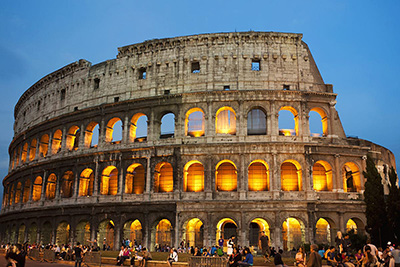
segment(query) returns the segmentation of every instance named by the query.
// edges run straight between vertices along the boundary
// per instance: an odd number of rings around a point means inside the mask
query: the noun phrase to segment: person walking
[[[312,244],[310,247],[311,252],[306,264],[307,267],[322,267],[322,258],[320,254],[318,252],[318,247],[316,244]]]
[[[265,262],[269,262],[270,253],[269,244],[269,238],[265,233],[263,230],[261,233],[260,239],[259,237],[259,242],[258,246],[260,250],[261,250],[263,255],[265,259]]]
[[[78,241],[77,244],[74,248],[73,251],[74,256],[75,254],[75,267],[81,267],[83,252],[82,246]]]

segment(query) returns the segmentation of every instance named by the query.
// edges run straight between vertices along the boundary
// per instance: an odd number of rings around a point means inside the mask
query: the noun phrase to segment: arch
[[[98,143],[99,133],[99,124],[96,122],[90,122],[86,128],[85,132],[84,143],[84,144],[86,148],[97,147]]]
[[[57,176],[53,173],[51,173],[48,178],[47,180],[46,187],[46,194],[45,192],[46,199],[50,200],[55,198],[56,190]]]
[[[47,244],[52,243],[53,237],[53,228],[50,222],[47,221],[43,223],[41,230],[41,240],[42,244]]]
[[[296,109],[290,106],[285,106],[281,107],[278,114],[279,118],[278,120],[279,126],[279,135],[290,136],[298,136],[299,134],[299,124],[298,113]],[[288,119],[287,116],[284,111],[288,111],[293,115],[294,123],[294,128],[289,129],[285,129],[281,126],[284,126]]]
[[[267,133],[266,115],[264,111],[262,109],[258,108],[253,108],[248,112],[247,117],[247,135],[266,135]]]
[[[93,192],[94,177],[94,173],[92,169],[88,168],[86,168],[81,172],[79,180],[79,196],[92,196]]]
[[[222,107],[217,111],[216,116],[215,125],[217,134],[225,134],[236,135],[236,114],[234,110],[230,107],[224,106],[226,107]]]
[[[332,191],[333,186],[332,173],[332,169],[329,163],[320,160],[316,162],[313,166],[313,189],[316,191]]]
[[[107,220],[104,220],[99,224],[98,229],[97,238],[98,242],[102,243],[104,240],[107,247],[109,246],[112,251],[114,248],[114,233],[115,225],[113,221],[109,219],[105,219]]]
[[[15,198],[14,200],[15,196],[15,184],[14,184],[10,187],[8,188],[10,188],[9,195],[9,205],[11,206],[14,202]]]
[[[342,169],[343,184],[343,188],[345,192],[358,192],[361,190],[361,186],[360,173],[358,166],[354,163],[352,162],[348,162],[346,163],[345,163]]]
[[[251,191],[268,191],[269,189],[270,182],[269,181],[269,168],[266,162],[262,160],[255,160],[250,163],[250,164],[248,168],[248,190]]]
[[[328,118],[325,111],[322,108],[318,107],[314,107],[316,108],[312,108],[309,113],[309,118],[312,118],[312,113],[310,112],[314,112],[316,113],[320,116],[321,122],[321,126],[318,128],[321,128],[321,131],[316,133],[312,133],[315,132],[311,129],[315,127],[313,121],[313,119],[309,120],[310,132],[311,136],[327,136],[328,134]]]
[[[142,230],[142,226],[139,220],[135,219],[137,220],[131,221],[133,220],[127,221],[124,225],[123,234],[123,238],[126,239],[128,239],[134,243],[141,244],[143,244],[143,237]]]
[[[175,114],[171,112],[169,112],[163,116],[161,120],[160,139],[171,138],[173,138],[175,133]]]
[[[365,227],[365,223],[363,221],[356,217],[352,217],[348,219],[346,223],[346,232],[348,232],[352,230],[354,230],[354,233],[358,233],[365,234],[364,232]]]
[[[286,160],[282,163],[281,168],[281,190],[286,191],[301,191],[302,189],[302,172],[300,164],[297,161],[293,160]]]
[[[118,191],[118,171],[116,167],[114,166],[108,166],[103,170],[102,175],[100,187],[100,191],[101,195],[116,195]]]
[[[161,162],[156,165],[154,176],[154,192],[160,193],[163,192],[172,192],[173,190],[173,169],[171,164],[167,162]]]
[[[59,129],[57,129],[54,133],[53,135],[52,142],[51,150],[53,155],[56,154],[61,151],[62,139],[62,131]]]
[[[284,250],[290,250],[293,248],[297,249],[301,246],[300,245],[305,243],[305,228],[303,222],[295,218],[289,217],[283,222],[282,227],[283,244]]]
[[[24,184],[23,195],[23,197],[22,202],[24,203],[28,202],[30,195],[31,180],[29,179],[27,179]]]
[[[233,219],[229,218],[223,218],[217,223],[216,228],[217,226],[216,233],[216,242],[217,240],[217,243],[220,238],[224,239],[224,248],[226,244],[226,243],[231,236],[237,236],[237,230],[238,226],[236,222]]]
[[[142,113],[136,113],[131,119],[130,123],[129,138],[130,142],[141,142],[147,140],[148,119],[146,115]]]
[[[199,137],[205,135],[205,118],[204,113],[202,109],[196,107],[191,109],[186,113],[185,120],[185,136]]]
[[[184,188],[183,188],[185,192],[200,192],[204,191],[204,167],[201,162],[200,162],[196,160],[192,160],[185,164],[184,169],[184,180],[183,184]]]
[[[74,125],[69,128],[66,138],[66,148],[70,151],[77,150],[79,146],[80,133],[80,129],[78,126]]]
[[[222,160],[217,164],[216,169],[216,190],[219,191],[236,191],[237,189],[237,170],[236,166],[232,161],[228,160]]]
[[[125,181],[125,193],[130,194],[143,194],[145,186],[145,171],[144,167],[140,164],[139,163],[135,163],[133,164],[132,164],[128,167],[126,176]]]
[[[41,196],[42,186],[42,178],[41,176],[37,176],[34,181],[33,187],[32,198],[33,201],[37,201],[40,200]]]
[[[15,193],[15,204],[16,204],[20,203],[21,199],[22,186],[21,182],[18,182]]]
[[[120,143],[120,142],[122,139],[122,130],[123,124],[121,119],[117,117],[115,117],[111,119],[107,122],[105,136],[105,141],[109,143],[113,142],[114,143]],[[118,124],[118,125],[115,124],[119,123]]]
[[[19,228],[18,229],[18,240],[17,240],[19,244],[23,244],[25,241],[25,234],[26,228],[25,224],[21,224]]]
[[[33,139],[31,142],[29,150],[29,161],[31,161],[35,159],[36,155],[37,139]]]
[[[56,230],[56,243],[58,246],[62,246],[64,244],[68,244],[70,239],[70,226],[67,222],[63,221],[64,222],[60,222]]]
[[[79,223],[75,229],[75,241],[80,243],[84,245],[90,245],[88,241],[89,240],[91,239],[91,229],[90,222],[85,220],[80,222]]]
[[[318,244],[331,244],[331,226],[329,222],[325,219],[323,218],[321,218],[317,221],[315,229],[316,227],[315,242]]]
[[[15,163],[16,161],[15,165],[18,166],[20,162],[19,159],[20,161],[21,148],[19,147],[15,150],[17,150],[15,155],[16,159],[15,157]]]
[[[23,146],[21,154],[21,163],[25,163],[27,158],[28,147],[28,143],[25,143]]]
[[[30,244],[36,244],[38,240],[37,239],[38,228],[36,223],[32,223],[28,229],[27,242]]]
[[[61,180],[61,185],[60,189],[61,197],[65,198],[69,198],[72,197],[73,193],[74,175],[72,171],[66,171],[62,177]]]
[[[252,246],[256,247],[258,246],[258,242],[262,232],[265,232],[265,235],[268,236],[269,240],[271,240],[270,235],[270,228],[268,223],[265,219],[261,218],[255,218],[250,222],[249,229],[249,245]]]
[[[161,246],[167,246],[171,247],[172,243],[172,227],[171,222],[167,219],[163,219],[159,221],[155,228],[156,231],[155,236],[155,243]]]
[[[191,246],[200,248],[204,246],[203,242],[204,238],[204,225],[202,221],[198,218],[192,218],[185,223],[183,229],[183,235],[182,235],[189,247]]]
[[[46,157],[48,153],[49,141],[49,135],[47,134],[45,134],[41,136],[39,144],[39,156],[42,157]]]

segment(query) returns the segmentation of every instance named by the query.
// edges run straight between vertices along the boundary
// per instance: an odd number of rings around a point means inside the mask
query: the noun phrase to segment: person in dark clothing
[[[75,267],[81,267],[82,260],[83,254],[83,250],[81,245],[78,241],[77,246],[75,246],[73,250],[73,254],[75,255]]]
[[[238,247],[234,247],[233,250],[233,252],[229,257],[228,261],[229,267],[235,267],[239,266],[238,262],[241,261],[242,257],[237,248]]]
[[[351,246],[352,244],[348,234],[345,234],[343,241],[342,240],[343,251],[347,253],[350,252]]]
[[[16,244],[18,245],[14,245],[13,249],[7,252],[5,257],[8,262],[9,262],[7,266],[13,266],[14,263],[16,267],[25,267],[25,262],[26,252],[22,250],[22,245],[20,244]]]
[[[282,255],[283,251],[282,249],[279,249],[278,253],[275,255],[274,260],[274,265],[277,267],[284,267],[285,265],[282,260],[281,253]]]

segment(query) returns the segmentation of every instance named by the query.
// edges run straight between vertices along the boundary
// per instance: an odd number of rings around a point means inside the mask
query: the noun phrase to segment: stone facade
[[[176,247],[183,238],[210,247],[229,224],[233,225],[240,244],[247,245],[254,243],[254,223],[269,233],[273,245],[288,248],[299,243],[320,241],[321,230],[329,243],[338,230],[345,231],[350,219],[361,232],[365,225],[363,194],[366,153],[371,153],[384,174],[389,166],[395,166],[394,156],[389,150],[366,140],[346,137],[335,107],[336,99],[332,86],[324,83],[308,47],[302,40],[302,34],[262,32],[207,34],[154,40],[119,48],[117,58],[94,65],[85,60],[80,60],[42,78],[22,95],[15,108],[14,138],[10,145],[10,169],[3,182],[5,190],[0,221],[0,239],[6,241],[61,242],[60,232],[68,230],[67,241],[72,242],[81,241],[78,225],[84,221],[91,239],[112,235],[112,244],[119,244],[129,231],[131,221],[139,220],[141,226],[139,242],[151,248],[161,239]],[[196,162],[204,175],[199,190],[188,190],[191,162]],[[286,132],[278,126],[280,110],[291,111],[296,125],[292,131]],[[203,113],[202,129],[199,136],[190,134],[190,115],[195,112]],[[321,116],[322,131],[319,136],[310,134],[309,117],[312,110]],[[138,166],[144,169],[143,184],[139,193],[132,193],[129,177],[139,176]],[[265,115],[261,131],[255,134],[249,123],[253,118],[253,110]],[[163,135],[162,122],[165,114],[174,114],[173,134]],[[142,138],[137,137],[138,118],[147,117],[147,135]],[[236,187],[231,190],[221,189],[218,181],[233,178]],[[122,139],[117,141],[112,140],[116,121],[122,123]],[[164,166],[171,166],[171,189],[163,189],[163,179],[170,179]],[[201,221],[201,228],[189,234],[189,223],[194,219]],[[298,236],[290,236],[291,218],[300,226]],[[221,131],[222,113],[229,118],[229,132]],[[268,185],[261,190],[255,190],[251,176]],[[259,176],[251,172],[253,162],[266,173]],[[98,144],[91,144],[95,124],[99,130]],[[298,179],[295,190],[288,189],[287,180]],[[316,178],[325,177],[323,190],[317,186]],[[222,165],[233,170],[230,176],[223,176]],[[321,218],[329,224],[322,230],[316,226]],[[100,224],[111,220],[112,234]],[[161,229],[160,221],[168,220],[171,228]],[[286,168],[295,168],[295,174],[290,175]],[[324,174],[316,174],[318,167]],[[60,228],[62,223],[69,227]]]

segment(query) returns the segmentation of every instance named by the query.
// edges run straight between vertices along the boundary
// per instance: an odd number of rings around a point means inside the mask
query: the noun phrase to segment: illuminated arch
[[[19,244],[23,244],[25,241],[25,234],[26,228],[25,224],[21,224],[18,230],[18,240],[17,240]]]
[[[94,132],[95,128],[99,129],[99,124],[96,122],[90,122],[86,128],[85,132],[84,141],[85,148],[96,147],[98,143],[98,133]],[[93,140],[93,136],[94,134],[97,136],[97,140]]]
[[[215,123],[216,131],[217,134],[228,134],[235,135],[236,133],[236,114],[234,110],[230,107],[225,106],[219,109],[216,114],[216,119]]]
[[[364,234],[365,225],[363,221],[356,217],[351,217],[346,223],[346,232],[350,232],[348,231],[354,230],[354,233]]]
[[[139,142],[143,141],[147,139],[147,131],[148,125],[147,121],[148,119],[146,115],[142,113],[137,113],[131,118],[130,125],[129,134],[129,138],[130,142],[135,142],[135,141]],[[145,134],[144,136],[138,136],[138,130],[141,130],[146,133]],[[145,123],[140,123],[141,120],[145,119]],[[145,128],[146,129],[141,129],[141,127]]]
[[[301,191],[302,189],[302,172],[300,164],[297,161],[293,160],[286,160],[282,163],[281,168],[281,190],[286,191]]]
[[[31,142],[29,152],[29,161],[30,161],[34,160],[36,155],[37,139],[33,139]]]
[[[201,162],[196,160],[193,160],[189,162],[184,166],[184,183],[183,187],[185,192],[200,192],[204,191],[204,167]]]
[[[265,219],[261,218],[255,218],[250,222],[249,229],[249,245],[252,246],[256,247],[258,246],[258,242],[261,235],[261,232],[265,231],[265,235],[269,237],[269,240],[271,240],[270,235],[270,228],[268,223]]]
[[[22,152],[21,155],[21,163],[25,163],[27,158],[28,144],[29,143],[25,143],[23,146]]]
[[[328,163],[324,161],[317,161],[313,166],[313,189],[316,191],[332,191],[333,186],[332,175],[332,169],[329,163]]]
[[[329,222],[325,219],[324,218],[320,218],[317,222],[316,225],[316,229],[315,240],[317,244],[331,244],[331,226]]]
[[[248,112],[247,117],[247,135],[266,135],[267,131],[266,118],[266,114],[263,109],[257,108],[253,108]]]
[[[79,180],[79,196],[90,196],[93,194],[94,174],[93,170],[89,168],[86,168],[81,172]]]
[[[30,194],[31,180],[29,179],[27,179],[24,184],[23,195],[23,197],[22,202],[24,203],[28,202]]]
[[[56,154],[61,151],[62,135],[62,131],[59,129],[54,132],[52,140],[52,144],[51,148],[52,154]]]
[[[236,166],[232,161],[228,160],[221,160],[216,166],[216,190],[219,191],[236,191],[237,189],[237,170]]]
[[[250,163],[250,164],[248,168],[248,190],[251,191],[268,191],[269,189],[269,168],[266,162],[262,160],[255,160]]]
[[[51,174],[50,174],[47,180],[46,187],[46,191],[45,193],[46,199],[50,200],[55,198],[56,190],[57,176],[53,173]]]
[[[10,188],[9,195],[9,205],[11,206],[13,203],[15,195],[15,184],[14,184],[10,187],[8,188]]]
[[[237,238],[237,230],[238,226],[236,222],[233,219],[229,218],[223,218],[217,223],[216,228],[216,241],[218,244],[218,240],[221,238],[225,240],[224,245],[224,247],[227,241],[231,236],[236,236]]]
[[[109,245],[111,250],[114,249],[114,233],[115,225],[113,221],[108,219],[106,219],[101,222],[98,227],[97,239],[99,242],[103,242],[103,239],[108,247]]]
[[[58,224],[56,231],[56,243],[59,247],[60,246],[64,244],[68,244],[70,240],[70,225],[66,222],[65,221]]]
[[[105,142],[111,143],[112,142],[117,141],[118,143],[118,140],[114,140],[113,136],[114,132],[114,127],[117,122],[121,122],[122,126],[123,126],[122,120],[120,118],[116,117],[110,119],[107,124],[106,126],[105,137]]]
[[[103,170],[101,179],[100,190],[101,195],[116,195],[118,191],[118,171],[116,167],[114,166],[108,166]]]
[[[202,109],[196,107],[191,109],[186,113],[185,120],[185,136],[199,137],[205,135],[205,118],[204,113]]]
[[[41,196],[42,186],[42,178],[41,176],[37,176],[34,181],[33,186],[32,199],[33,201],[37,201],[40,200]]]
[[[159,222],[156,226],[155,244],[164,245],[171,246],[172,242],[172,226],[169,220],[165,219],[163,219],[159,221]]]
[[[128,167],[126,176],[125,181],[125,193],[128,194],[143,194],[145,186],[145,171],[144,167],[140,164],[138,163],[134,163]]]
[[[16,204],[20,203],[21,199],[22,186],[21,182],[18,182],[15,193],[15,204]]]
[[[66,139],[66,147],[69,151],[76,150],[78,149],[80,136],[80,129],[78,126],[74,125],[73,127],[72,125],[68,131]]]
[[[316,107],[312,109],[311,108],[309,115],[310,117],[310,113],[313,111],[317,113],[318,113],[321,118],[322,130],[322,136],[327,136],[328,134],[328,118],[325,111],[322,108]],[[313,133],[311,133],[311,124],[310,127],[310,132],[313,137]]]
[[[282,227],[283,244],[284,250],[290,250],[293,248],[298,249],[301,245],[305,243],[305,227],[302,221],[298,220],[299,219],[289,217],[283,222]]]
[[[131,221],[133,220],[128,221],[124,224],[123,233],[123,237],[124,239],[128,239],[135,243],[135,240],[138,245],[141,244],[142,244],[143,238],[142,230],[142,226],[139,220],[135,219],[137,220]]]
[[[38,228],[36,223],[32,223],[28,229],[27,241],[29,244],[33,244],[37,243],[37,236]]]
[[[46,157],[48,153],[49,141],[49,135],[47,134],[43,134],[41,138],[39,144],[39,155],[42,157]]]
[[[343,188],[345,192],[358,192],[361,190],[361,186],[360,173],[358,166],[354,163],[352,162],[348,162],[346,163],[345,163],[342,169],[343,184]]]
[[[161,118],[160,135],[160,139],[170,138],[174,137],[175,131],[175,114],[171,112],[168,113],[167,113]],[[173,126],[172,131],[170,128],[171,124]],[[171,122],[172,119],[172,124]]]
[[[190,246],[197,247],[202,247],[204,246],[203,242],[204,238],[204,225],[202,221],[200,219],[196,218],[192,218],[185,223],[183,229],[183,235],[182,235],[185,239],[187,244]]]
[[[72,171],[66,171],[62,177],[61,180],[61,185],[60,189],[61,197],[65,198],[69,198],[72,197],[73,193],[74,175]]]
[[[91,226],[89,221],[82,221],[76,226],[75,233],[75,241],[80,243],[84,245],[89,245],[91,244],[87,241],[91,239]]]
[[[167,162],[161,162],[156,165],[154,176],[154,192],[160,193],[161,192],[172,192],[173,190],[173,169],[171,164]]]
[[[18,166],[20,162],[20,159],[21,149],[22,148],[18,147],[15,155],[16,159],[15,157],[16,166]]]
[[[294,129],[283,129],[281,128],[281,124],[282,122],[280,117],[279,121],[279,134],[282,135],[287,136],[291,136],[295,135],[298,136],[299,134],[299,118],[298,113],[296,109],[290,106],[285,106],[281,107],[278,114],[283,110],[289,111],[292,113],[295,125],[294,124]]]

